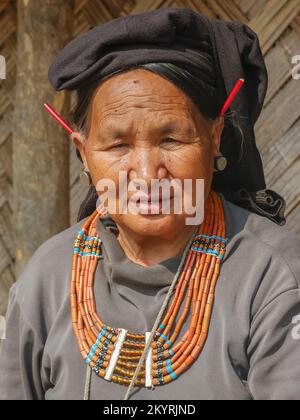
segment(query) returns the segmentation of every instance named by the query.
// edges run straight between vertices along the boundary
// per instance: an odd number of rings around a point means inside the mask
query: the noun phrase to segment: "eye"
[[[179,140],[169,137],[165,138],[164,138],[162,142],[163,143],[167,144],[168,145],[174,145],[178,144],[177,145],[181,143]]]
[[[124,143],[119,143],[114,145],[110,148],[113,149],[120,149],[128,146],[128,144]]]

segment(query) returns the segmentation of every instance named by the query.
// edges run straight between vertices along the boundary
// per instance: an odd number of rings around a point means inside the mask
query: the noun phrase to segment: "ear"
[[[224,117],[218,117],[213,123],[212,128],[212,132],[213,150],[214,156],[220,156],[221,137],[224,127]]]
[[[73,132],[71,135],[71,139],[74,145],[79,152],[81,156],[85,169],[88,169],[85,152],[85,145],[86,139],[84,135],[80,132]]]

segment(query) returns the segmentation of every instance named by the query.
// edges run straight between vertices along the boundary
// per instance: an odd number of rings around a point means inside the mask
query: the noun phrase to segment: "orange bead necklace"
[[[212,190],[206,204],[204,220],[195,235],[177,284],[172,302],[159,326],[137,378],[135,384],[139,386],[151,387],[168,383],[174,380],[189,368],[199,356],[205,344],[207,338],[213,305],[216,284],[219,276],[221,263],[225,253],[227,243],[224,214],[221,197]],[[115,328],[104,324],[97,312],[93,288],[96,267],[102,256],[101,251],[102,243],[95,227],[99,216],[97,209],[83,225],[75,241],[71,285],[71,306],[73,327],[81,354],[87,365],[100,377],[126,386],[130,384],[141,356],[150,336],[149,332],[138,334],[132,333],[123,328]],[[191,319],[185,335],[177,343],[176,341],[186,318],[191,310]],[[186,295],[186,303],[172,334],[171,330]]]

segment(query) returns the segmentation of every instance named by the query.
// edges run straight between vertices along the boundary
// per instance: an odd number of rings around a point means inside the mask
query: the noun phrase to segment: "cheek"
[[[91,151],[86,154],[87,159],[87,163],[92,176],[93,180],[97,179],[97,180],[105,178],[118,181],[117,180],[119,176],[119,172],[127,169],[129,157],[122,157],[110,154],[112,153],[95,151]]]
[[[184,179],[188,179],[205,178],[209,177],[212,170],[212,164],[213,160],[212,151],[210,147],[206,145],[200,145],[199,144],[195,145],[187,146],[171,154],[166,154],[165,159],[166,166],[170,174],[175,178]]]
[[[212,151],[208,144],[195,144],[191,145],[187,145],[175,151],[162,151],[159,160],[162,161],[168,172],[172,178],[184,179],[209,178],[213,168],[213,156]],[[120,171],[128,171],[132,158],[131,154],[120,155],[107,152],[91,151],[86,153],[88,166],[94,181],[105,178],[113,180],[117,183]]]

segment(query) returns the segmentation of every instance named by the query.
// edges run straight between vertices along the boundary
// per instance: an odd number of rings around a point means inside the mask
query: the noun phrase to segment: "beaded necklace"
[[[227,241],[225,227],[224,212],[220,196],[212,190],[207,200],[205,208],[205,218],[195,235],[177,284],[172,302],[157,330],[135,383],[139,386],[151,387],[166,384],[174,380],[189,368],[199,356],[205,344],[207,338],[213,305],[216,284],[219,276],[221,263],[225,253]],[[128,386],[133,378],[137,365],[150,336],[150,331],[143,334],[132,333],[123,328],[115,328],[104,324],[97,312],[93,290],[94,278],[97,265],[102,256],[101,248],[102,242],[96,230],[96,224],[100,214],[96,209],[82,227],[75,241],[70,296],[73,326],[82,358],[98,376],[106,380]],[[185,335],[175,344],[177,338],[187,316],[191,310],[191,320]],[[171,335],[171,330],[180,308],[186,294],[187,299],[180,318]]]

